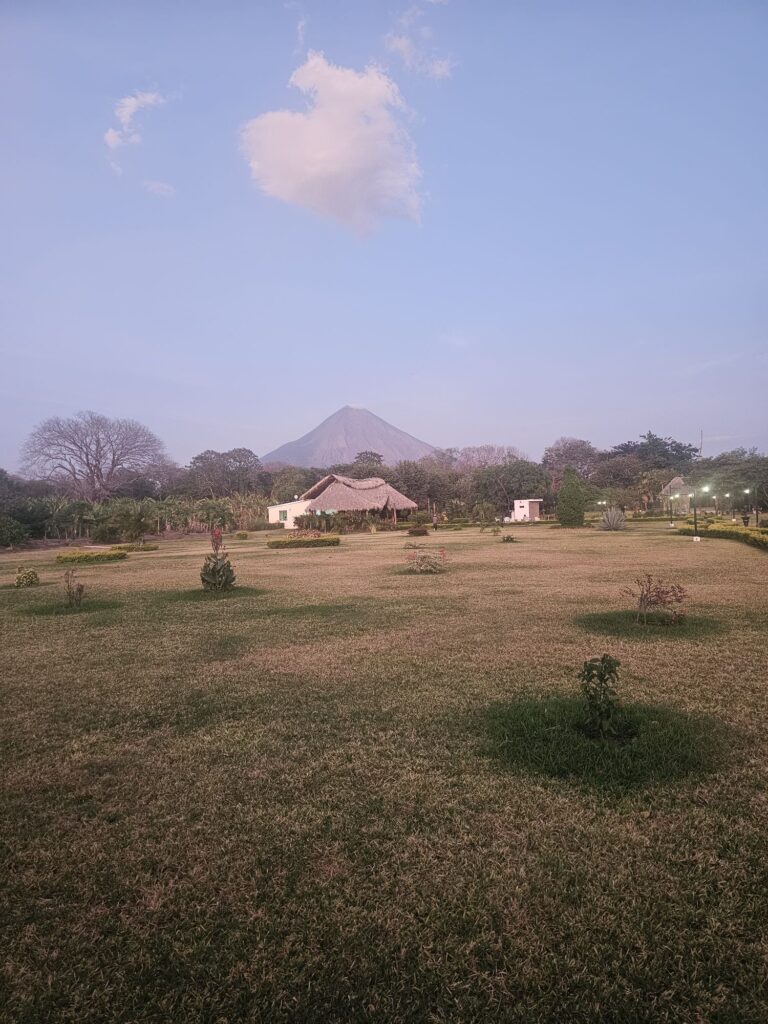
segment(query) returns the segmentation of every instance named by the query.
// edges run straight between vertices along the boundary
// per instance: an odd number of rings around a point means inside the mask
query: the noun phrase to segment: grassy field
[[[230,597],[207,596],[198,586],[204,540],[173,541],[120,563],[80,567],[87,597],[81,613],[61,614],[63,569],[50,551],[23,555],[40,572],[42,586],[20,592],[10,586],[19,555],[0,555],[3,716],[3,955],[0,1019],[11,1022],[476,1022],[765,1023],[768,1007],[768,556],[725,539],[693,543],[657,523],[612,534],[533,527],[518,529],[516,545],[475,530],[431,536],[423,543],[447,548],[450,573],[432,577],[406,576],[403,535],[345,536],[339,549],[268,551],[264,535],[228,543],[240,586]],[[605,650],[622,660],[621,694],[642,725],[637,741],[606,750],[571,729],[582,661]],[[626,618],[622,588],[645,570],[684,584],[692,596],[689,626],[638,631]]]

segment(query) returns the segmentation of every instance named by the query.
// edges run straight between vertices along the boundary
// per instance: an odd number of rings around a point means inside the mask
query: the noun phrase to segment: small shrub
[[[139,543],[130,543],[115,545],[114,544],[110,550],[116,552],[120,551],[128,553],[137,552],[149,552],[159,550],[159,544],[137,542]]]
[[[56,557],[56,562],[64,564],[94,564],[119,561],[123,560],[127,558],[127,552],[124,550],[92,551],[72,550],[60,553]]]
[[[444,548],[437,551],[419,550],[410,551],[406,557],[406,568],[409,573],[418,574],[439,574],[447,571],[446,554]]]
[[[40,582],[38,573],[34,569],[30,568],[25,569],[22,565],[17,568],[14,584],[15,588],[25,588],[39,585]]]
[[[609,509],[604,512],[601,520],[599,524],[599,528],[606,531],[620,531],[625,529],[626,521],[624,514],[618,509]]]
[[[28,539],[28,532],[22,523],[10,516],[0,515],[0,547],[13,547],[21,545]]]
[[[412,526],[414,527],[409,527],[407,531],[409,536],[428,536],[429,532],[426,527],[418,526]]]
[[[687,599],[687,590],[678,584],[668,584],[660,578],[653,578],[650,573],[635,579],[635,588],[625,588],[624,594],[632,598],[637,604],[637,622],[647,624],[649,612],[668,613],[668,621],[672,624],[682,621],[685,616],[684,609],[675,606],[681,605]]]
[[[501,529],[497,524],[490,529],[491,534],[495,537],[499,536],[501,532]]]
[[[415,526],[426,526],[431,522],[431,518],[428,512],[424,511],[418,511],[413,514],[411,521]]]
[[[225,591],[234,588],[236,577],[228,556],[224,553],[217,553],[212,552],[206,556],[200,575],[203,588],[210,591]]]
[[[618,681],[620,662],[605,653],[599,658],[593,658],[585,662],[578,676],[587,707],[587,718],[584,729],[588,734],[602,739],[614,732],[612,719],[617,706],[617,696],[616,685]]]
[[[516,542],[516,538],[513,535],[509,534],[502,537],[502,543],[511,543]]]
[[[235,534],[235,538],[238,540],[249,540],[249,535],[247,531],[237,531]]]
[[[272,549],[293,548],[309,548],[333,546],[338,546],[341,538],[337,535],[320,534],[322,535],[307,537],[292,537],[288,536],[281,538],[267,541],[267,547]]]
[[[76,570],[71,569],[64,572],[64,584],[68,607],[79,608],[81,605],[85,589],[85,585],[76,581]]]
[[[204,590],[220,592],[230,590],[235,586],[236,576],[225,549],[221,527],[215,526],[211,530],[210,538],[212,551],[206,557],[200,574],[202,585]]]

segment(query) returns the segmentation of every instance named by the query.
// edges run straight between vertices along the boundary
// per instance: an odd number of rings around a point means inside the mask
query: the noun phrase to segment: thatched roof
[[[403,495],[381,478],[370,478],[361,480],[330,474],[322,479],[301,496],[301,500],[311,500],[307,510],[312,512],[333,511],[380,511],[385,509],[408,510],[417,508],[417,503]]]

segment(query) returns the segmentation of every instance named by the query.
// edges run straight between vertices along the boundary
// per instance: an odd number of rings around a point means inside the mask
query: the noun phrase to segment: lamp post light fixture
[[[694,519],[694,533],[693,538],[694,542],[700,541],[700,537],[698,533],[697,505],[696,502],[696,489],[695,487],[689,496],[692,500]],[[700,488],[701,493],[708,493],[710,489],[710,485],[705,485]]]
[[[675,493],[677,494],[671,495],[670,493],[669,501],[670,527],[674,527],[673,514],[674,516],[673,499],[678,500],[680,497],[680,493]]]
[[[742,518],[745,526],[749,526],[749,517],[750,511],[749,500],[749,496],[751,492],[751,488],[745,488],[743,493],[747,495],[746,504],[746,509]],[[755,487],[755,500],[754,504],[755,520],[755,525],[759,527],[759,512],[757,498],[758,489]]]

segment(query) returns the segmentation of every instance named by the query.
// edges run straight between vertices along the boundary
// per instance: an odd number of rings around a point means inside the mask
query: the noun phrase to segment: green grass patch
[[[651,639],[694,640],[724,632],[726,628],[721,621],[713,618],[696,615],[690,615],[675,623],[670,622],[669,616],[658,614],[649,614],[647,624],[638,623],[635,610],[619,610],[617,611],[588,613],[576,617],[574,621],[577,625],[591,632],[640,641]]]
[[[93,551],[86,551],[75,550],[60,553],[56,555],[56,562],[60,564],[94,564],[114,562],[123,560],[127,558],[127,551],[123,550]]]
[[[267,593],[266,589],[235,585],[232,589],[221,591],[210,591],[200,588],[161,591],[153,595],[153,604],[161,606],[182,603],[216,603],[222,601],[230,601],[261,596]]]
[[[89,599],[86,595],[79,607],[71,606],[63,602],[59,603],[39,603],[27,605],[16,610],[19,615],[30,616],[42,616],[51,617],[79,615],[97,612],[116,610],[122,607],[122,602],[112,599],[105,599],[93,598]]]
[[[694,716],[668,707],[634,704],[621,706],[615,722],[617,737],[601,741],[588,736],[585,731],[585,708],[582,699],[553,695],[549,699],[522,698],[512,702],[495,704],[485,713],[484,724],[490,743],[489,755],[504,769],[576,783],[595,789],[617,793],[672,782],[692,775],[712,773],[726,762],[726,732],[721,724],[704,716]]]

